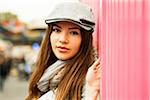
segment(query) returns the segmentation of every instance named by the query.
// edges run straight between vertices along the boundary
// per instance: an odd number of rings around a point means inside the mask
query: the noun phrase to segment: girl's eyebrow
[[[56,24],[54,24],[52,25],[60,28],[62,27]]]
[[[79,29],[79,30],[81,29],[77,27],[73,27],[68,29]]]

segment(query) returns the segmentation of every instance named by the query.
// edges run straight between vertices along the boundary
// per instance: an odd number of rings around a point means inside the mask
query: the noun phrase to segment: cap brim
[[[45,20],[46,25],[47,24],[50,24],[56,22],[65,21],[73,23],[84,29],[88,31],[93,30],[93,28],[89,26],[84,25],[81,23],[80,23],[77,21],[69,19],[64,19],[58,18],[60,19],[49,19]]]

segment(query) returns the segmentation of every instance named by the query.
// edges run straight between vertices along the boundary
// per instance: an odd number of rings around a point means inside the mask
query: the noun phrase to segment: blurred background
[[[33,70],[35,62],[39,49],[42,40],[45,33],[45,30],[46,26],[44,22],[44,18],[47,17],[50,11],[55,4],[62,1],[67,1],[65,0],[15,0],[11,1],[7,0],[0,0],[0,99],[3,100],[24,100],[24,98],[27,94],[28,84],[28,80]],[[77,0],[67,0],[70,1],[79,1]]]

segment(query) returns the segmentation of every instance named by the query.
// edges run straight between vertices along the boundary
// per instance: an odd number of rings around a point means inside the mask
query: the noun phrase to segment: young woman
[[[84,100],[97,100],[100,90],[100,59],[97,59],[96,51],[94,49],[92,43],[92,35],[94,28],[95,22],[94,22],[92,10],[88,6],[78,2],[67,2],[59,4],[53,9],[48,17],[45,21],[48,26],[44,39],[42,42],[40,52],[37,60],[36,67],[35,71],[34,71],[30,80],[29,89],[29,94],[26,99],[27,100]]]

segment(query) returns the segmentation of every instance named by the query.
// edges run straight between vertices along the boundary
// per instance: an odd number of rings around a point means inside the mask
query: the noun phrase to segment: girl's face
[[[59,23],[54,23],[52,26],[52,32],[50,36],[50,40],[53,52],[54,52],[55,56],[59,59],[63,60],[67,60],[75,56],[79,50],[81,43],[82,37],[81,39],[81,34],[80,27],[75,24],[74,24],[70,22],[57,22]]]

